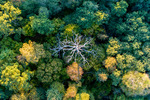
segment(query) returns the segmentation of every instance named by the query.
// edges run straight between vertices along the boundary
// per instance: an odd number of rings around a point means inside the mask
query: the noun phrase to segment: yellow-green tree
[[[17,63],[12,64],[14,65],[3,66],[4,68],[5,69],[1,70],[1,76],[0,83],[1,85],[7,87],[5,88],[9,88],[9,90],[14,90],[12,91],[18,92],[27,91],[32,87],[28,81],[32,78],[30,77],[33,76],[34,72],[32,71],[28,71],[30,70],[22,71],[24,70],[22,66]]]
[[[90,100],[90,95],[88,93],[82,92],[84,93],[78,93],[76,96],[76,100]]]
[[[122,77],[122,79],[121,88],[126,95],[129,96],[134,96],[132,97],[139,96],[144,96],[148,94],[150,94],[150,88],[149,90],[150,86],[150,80],[148,74],[144,73],[142,73],[135,71],[131,71],[127,73]]]
[[[13,25],[11,25],[13,24],[11,23],[16,24],[17,21],[15,20],[21,20],[22,18],[17,15],[20,15],[21,14],[21,10],[18,9],[20,8],[15,8],[12,3],[8,1],[8,3],[7,1],[4,5],[0,5],[0,10],[1,8],[0,15],[0,31],[1,29],[0,33],[1,35],[0,36],[7,36],[13,34],[15,31],[15,29]]]
[[[79,31],[79,26],[75,24],[69,24],[64,27],[64,31],[63,35],[69,36],[73,36],[75,34],[73,33],[78,33]]]
[[[115,54],[119,53],[120,47],[121,47],[119,42],[121,42],[116,38],[112,38],[112,36],[109,40],[109,44],[106,51],[107,55],[112,56],[117,55]]]
[[[29,45],[28,43],[24,43],[22,47],[22,48],[19,49],[19,50],[22,55],[22,56],[26,58],[27,62],[36,63],[40,60],[38,59],[45,57],[45,50],[42,48],[44,48],[42,44],[38,44],[35,42],[31,42],[33,41],[29,40]]]

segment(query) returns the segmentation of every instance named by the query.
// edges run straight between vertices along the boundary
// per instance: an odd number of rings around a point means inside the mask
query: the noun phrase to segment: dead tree
[[[80,36],[76,34],[71,38],[73,39],[69,39],[66,37],[62,42],[58,36],[58,43],[52,50],[50,47],[50,50],[54,51],[53,54],[54,56],[54,54],[58,54],[61,50],[62,52],[62,57],[66,56],[67,58],[67,63],[68,63],[73,59],[76,63],[77,57],[81,58],[80,61],[83,61],[83,64],[87,63],[89,65],[88,61],[86,57],[86,56],[90,54],[95,55],[95,51],[90,49],[92,49],[92,38],[86,38],[82,36]],[[67,53],[67,57],[66,55]]]

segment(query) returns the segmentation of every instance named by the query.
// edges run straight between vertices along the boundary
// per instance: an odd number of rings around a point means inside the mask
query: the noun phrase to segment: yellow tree
[[[75,85],[76,84],[70,84],[69,87],[68,87],[64,97],[63,100],[67,100],[69,98],[74,98],[75,97],[77,93],[77,89]]]
[[[22,47],[22,48],[19,49],[19,50],[22,55],[22,56],[26,58],[27,62],[36,63],[38,62],[40,58],[43,58],[47,55],[45,55],[45,50],[42,48],[44,48],[42,44],[36,44],[36,42],[31,42],[33,41],[29,40],[29,43],[24,43]]]
[[[4,69],[0,71],[1,72],[0,83],[1,85],[7,87],[5,88],[9,88],[9,90],[12,90],[16,92],[29,91],[27,90],[31,89],[32,85],[31,86],[29,82],[28,82],[34,74],[34,72],[32,71],[28,71],[30,70],[22,71],[24,70],[22,66],[17,63],[12,64],[14,65],[3,66],[1,66],[5,68]]]
[[[21,14],[21,10],[18,9],[20,8],[15,8],[12,3],[8,1],[9,2],[7,2],[3,5],[0,4],[0,10],[1,8],[0,15],[0,29],[1,31],[0,32],[2,37],[3,35],[6,36],[13,34],[15,31],[15,29],[12,24],[13,22],[15,25],[15,20],[20,20],[23,18],[17,16]]]
[[[107,58],[104,62],[105,68],[110,72],[114,71],[116,69],[117,61],[114,57],[107,57]]]
[[[78,93],[76,96],[76,100],[90,100],[90,95],[88,93],[82,92],[84,93]]]

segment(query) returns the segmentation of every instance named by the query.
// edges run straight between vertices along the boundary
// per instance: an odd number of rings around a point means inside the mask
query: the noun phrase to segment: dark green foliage
[[[22,9],[22,14],[24,17],[28,16],[28,17],[38,13],[39,8],[40,8],[40,2],[38,2],[42,0],[25,0],[20,7],[21,11]],[[41,5],[44,4],[45,4],[45,1],[41,1],[44,3],[41,3]],[[43,6],[44,6],[45,5],[43,5]]]
[[[6,3],[6,0],[0,0],[0,4],[2,4]]]
[[[73,9],[80,5],[81,4],[83,0],[61,0],[61,4],[64,5],[62,6],[70,9]]]
[[[36,76],[39,80],[40,81],[43,83],[50,84],[50,82],[53,82],[55,80],[59,80],[60,78],[63,65],[63,63],[61,59],[55,58],[54,59],[50,59],[46,61],[43,61],[41,60],[38,65],[37,68]]]
[[[52,21],[53,25],[54,23],[55,28],[53,32],[54,33],[56,34],[61,32],[63,30],[65,22],[59,18],[54,18]]]
[[[48,35],[52,34],[52,33],[54,30],[54,26],[52,22],[50,22],[52,21],[47,18],[43,17],[37,17],[39,16],[35,17],[31,20],[31,27],[34,31],[40,33],[38,34]]]
[[[96,100],[102,99],[103,96],[107,96],[111,91],[111,81],[109,80],[103,83],[95,83],[91,91],[93,92]]]
[[[47,2],[46,2],[49,12],[50,18],[53,14],[54,15],[58,13],[62,10],[62,6],[60,2],[62,1],[60,0],[47,0]]]
[[[127,99],[125,95],[123,94],[119,95],[118,97],[118,95],[114,95],[113,100],[126,100]]]
[[[0,65],[4,64],[5,63],[13,63],[16,59],[16,53],[14,53],[14,51],[10,49],[6,49],[2,51],[1,50],[0,57]]]
[[[43,7],[47,8],[47,15],[48,13],[50,18],[51,17],[56,14],[60,12],[62,9],[61,0],[30,0],[32,1],[28,0],[25,0],[21,6],[22,7],[20,7],[23,12],[23,16],[27,16],[28,17],[38,13],[39,9],[41,9],[41,7]]]
[[[87,1],[85,1],[82,5],[82,7],[77,8],[75,12],[76,13],[71,16],[66,17],[66,21],[65,19],[66,22],[68,19],[68,17],[73,17],[73,19],[69,21],[71,21],[78,23],[77,24],[84,28],[89,28],[93,22],[94,18],[95,18],[94,14],[98,9],[98,4],[97,6],[95,2]]]
[[[90,100],[95,100],[94,94],[91,92],[89,92],[90,98]]]
[[[111,11],[112,15],[115,15],[119,17],[123,15],[127,12],[128,3],[124,0],[120,0],[120,2],[117,2],[112,8],[112,13]]]
[[[120,71],[116,69],[114,72],[113,70],[113,72],[110,76],[110,77],[112,80],[112,85],[116,86],[120,83],[121,79],[121,71]]]
[[[31,90],[30,91],[28,95],[29,100],[45,100],[46,96],[45,94],[45,90],[43,88],[39,87],[36,87]]]
[[[5,100],[5,94],[1,88],[0,90],[0,99],[4,99]]]
[[[146,11],[150,11],[150,10],[149,6],[150,2],[149,0],[127,0],[127,2],[131,5],[132,9],[130,10],[135,11],[143,10]]]
[[[22,44],[23,43],[19,42],[13,40],[9,37],[7,38],[3,38],[0,42],[0,47],[1,47],[0,51],[3,50],[7,49],[7,48],[12,50],[16,53],[19,53],[19,48],[23,47],[22,46]]]
[[[48,43],[43,44],[46,45],[47,45],[49,51],[49,47],[56,45],[58,37],[57,39],[57,35],[63,31],[64,30],[64,26],[65,22],[59,18],[55,18],[51,20],[53,25],[55,26],[53,31],[52,34],[49,35],[45,37],[47,42]]]
[[[150,42],[145,42],[143,46],[142,45],[142,50],[144,53],[146,57],[150,57]]]
[[[100,46],[95,46],[93,50],[97,52],[96,53],[95,55],[90,55],[90,57],[88,57],[89,65],[88,64],[86,65],[85,66],[83,69],[88,71],[92,68],[97,71],[98,71],[101,66],[102,68],[102,62],[105,58],[106,54],[105,56],[105,50],[102,46],[98,45]]]
[[[49,12],[47,8],[45,7],[40,7],[39,10],[39,16],[48,18],[49,16]]]
[[[67,21],[67,23],[71,22],[77,24],[83,28],[89,28],[91,27],[93,23],[95,23],[99,25],[103,25],[102,24],[107,22],[108,18],[108,14],[104,13],[106,12],[100,11],[98,9],[98,4],[95,3],[97,2],[89,1],[84,1],[81,7],[78,7],[75,12],[76,13],[71,14],[73,15],[66,16],[64,19],[66,23]],[[68,22],[68,18],[69,20],[69,22]]]
[[[9,89],[2,89],[1,87],[0,92],[0,99],[3,100],[8,100],[9,98],[13,93],[14,92],[7,90]]]
[[[93,24],[91,27],[86,29],[82,31],[82,34],[89,36],[92,36],[100,40],[106,40],[108,37],[106,33],[106,31],[103,27],[96,24]]]
[[[150,0],[0,0],[0,86],[0,99],[3,100],[59,100],[76,100],[80,99],[87,100],[149,100],[150,90],[150,15]],[[73,73],[78,73],[83,75],[80,81],[73,81],[68,77]],[[72,70],[68,70],[68,66],[73,62],[79,65],[83,71],[78,71],[81,69]],[[75,79],[75,76],[71,75],[71,79]],[[75,85],[71,87],[70,83]]]

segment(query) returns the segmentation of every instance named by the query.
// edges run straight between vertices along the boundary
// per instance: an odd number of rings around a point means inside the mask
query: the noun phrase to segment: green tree
[[[106,31],[103,27],[96,24],[93,24],[91,27],[86,29],[82,31],[82,35],[83,34],[87,36],[94,36],[92,37],[96,38],[100,40],[106,40],[108,38],[108,34],[107,36]]]
[[[44,100],[46,98],[45,91],[42,87],[33,87],[35,88],[31,89],[28,95],[29,100]]]
[[[34,31],[40,33],[38,34],[47,35],[53,34],[51,33],[54,31],[54,27],[55,27],[51,20],[48,19],[48,18],[36,16],[34,18],[33,16],[33,20],[32,18],[30,25],[31,23],[31,27]]]
[[[48,18],[49,16],[49,12],[47,8],[45,7],[40,7],[39,10],[39,16]]]
[[[75,9],[77,7],[81,4],[83,0],[61,0],[61,4],[64,5],[62,6],[70,9]]]
[[[15,41],[10,37],[6,37],[8,38],[3,38],[0,42],[1,50],[0,51],[7,49],[11,49],[11,50],[15,52],[13,53],[19,53],[19,48],[23,47],[22,46],[22,42]]]
[[[150,42],[145,42],[142,47],[142,51],[143,51],[146,57],[150,57]]]
[[[74,23],[80,26],[84,29],[85,28],[89,28],[91,27],[93,23],[95,23],[99,25],[103,25],[102,24],[107,22],[108,18],[108,14],[104,13],[106,12],[100,11],[98,10],[98,6],[99,7],[97,3],[93,1],[84,1],[81,7],[78,7],[74,13],[70,15],[66,16],[65,17],[64,19],[66,23]]]
[[[61,59],[55,58],[54,59],[50,59],[44,60],[41,59],[38,64],[36,74],[36,78],[37,76],[38,80],[42,82],[42,83],[49,84],[54,81],[59,80],[62,72],[63,63]]]
[[[56,14],[57,14],[63,9],[61,4],[61,0],[47,0],[46,5],[47,3],[47,9],[48,7],[50,17]]]
[[[3,90],[1,88],[0,91],[0,99],[5,99],[3,100],[7,99],[5,98],[5,94]]]
[[[110,76],[110,77],[112,80],[112,85],[116,86],[120,83],[121,79],[121,71],[116,69],[114,72],[113,70],[113,72]]]
[[[121,1],[116,3],[112,8],[112,13],[111,11],[112,15],[115,15],[119,17],[123,15],[127,12],[128,3],[126,1],[122,0]]]
[[[47,97],[47,100],[62,100],[63,95],[56,89],[52,88],[51,88],[49,89],[48,89],[46,93]]]
[[[2,50],[0,54],[0,65],[2,65],[6,63],[13,63],[17,60],[16,59],[17,54],[16,53],[15,54],[13,50],[9,49],[4,49],[6,50]]]
[[[26,17],[29,18],[30,16],[34,16],[33,15],[38,13],[40,6],[45,6],[46,3],[45,0],[41,2],[41,0],[26,0],[21,4],[20,8],[22,11],[22,16],[26,18]]]
[[[50,87],[55,89],[59,91],[61,94],[65,94],[65,91],[64,84],[61,83],[57,81],[53,82],[50,86]]]

